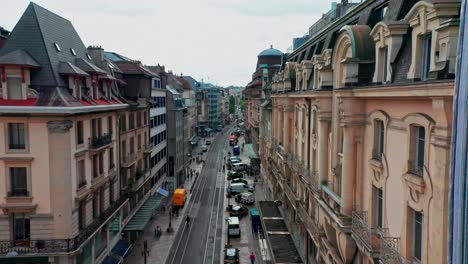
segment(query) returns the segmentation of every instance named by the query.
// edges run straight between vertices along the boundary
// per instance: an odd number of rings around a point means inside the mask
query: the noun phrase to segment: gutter
[[[94,106],[72,107],[61,107],[39,106],[32,106],[22,107],[12,106],[14,107],[8,106],[0,106],[0,115],[3,114],[74,114],[85,113],[114,110],[123,109],[130,106],[127,104],[121,104],[117,105],[102,105]]]

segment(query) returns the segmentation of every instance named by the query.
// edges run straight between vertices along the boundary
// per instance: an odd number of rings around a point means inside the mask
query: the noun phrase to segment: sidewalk
[[[137,263],[144,263],[143,250],[144,241],[147,241],[149,253],[147,257],[147,263],[156,264],[163,264],[165,263],[172,245],[176,236],[186,210],[188,207],[192,195],[191,190],[193,184],[196,183],[196,177],[194,173],[193,179],[187,178],[184,187],[187,191],[187,203],[179,212],[179,216],[173,216],[171,223],[173,229],[173,233],[168,233],[166,230],[169,225],[169,213],[166,208],[165,212],[162,210],[163,204],[168,208],[171,201],[171,197],[165,198],[155,213],[154,218],[150,221],[145,229],[138,239],[134,244],[130,254],[127,257],[124,263],[132,264]],[[203,166],[203,163],[192,162],[189,167],[200,173]],[[159,224],[163,234],[157,239],[154,235],[154,231]],[[204,143],[202,138],[197,146],[193,151],[193,153],[198,153]],[[206,160],[206,151],[203,155],[203,160]],[[207,138],[207,140],[211,140],[214,138]]]

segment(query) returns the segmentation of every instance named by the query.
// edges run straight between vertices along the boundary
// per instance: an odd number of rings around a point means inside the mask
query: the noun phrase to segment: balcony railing
[[[318,226],[314,221],[313,218],[314,216],[307,213],[307,211],[304,206],[307,206],[301,203],[300,202],[298,210],[298,214],[307,230],[312,234],[317,241],[319,241],[320,237],[324,235],[320,230]],[[313,209],[312,212],[313,214]]]
[[[71,239],[60,239],[38,240],[5,241],[0,241],[0,255],[4,255],[10,252],[16,252],[20,255],[24,255],[26,254],[31,255],[38,254],[36,255],[47,254],[59,254],[68,253],[74,251],[90,238],[90,236],[96,232],[100,226],[109,221],[114,212],[126,201],[128,195],[123,195],[108,208],[103,212],[101,216],[97,218],[89,225],[80,231],[79,235]]]
[[[123,157],[122,158],[121,166],[124,167],[129,167],[136,162],[136,155],[134,152]]]
[[[144,147],[144,152],[147,153],[151,153],[154,146],[154,144],[152,143],[148,143],[150,144],[145,144]]]
[[[401,256],[398,250],[399,248],[399,238],[392,238],[386,237],[381,240],[381,252],[380,259],[383,263],[402,264],[408,264],[413,263],[402,256]]]
[[[408,172],[415,175],[423,177],[423,166],[420,166],[417,161],[412,160],[408,160]]]
[[[372,151],[372,158],[373,160],[382,161],[382,152],[380,150],[374,149]]]
[[[112,143],[112,134],[104,134],[104,135],[88,139],[89,143],[89,148],[92,149],[97,149],[103,147]]]
[[[25,197],[29,196],[29,191],[26,189],[14,189],[16,190],[12,190],[7,193],[8,197]]]
[[[385,230],[381,228],[377,227],[370,227],[368,220],[368,213],[365,211],[353,211],[352,216],[352,235],[357,242],[362,245],[366,252],[370,257],[374,258],[379,256],[381,251],[381,240],[384,236]]]

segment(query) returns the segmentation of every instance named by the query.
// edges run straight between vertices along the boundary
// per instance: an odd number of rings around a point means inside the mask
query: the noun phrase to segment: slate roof
[[[88,76],[88,74],[76,66],[69,62],[63,62],[63,61],[59,63],[59,73],[65,75],[75,75]]]
[[[77,58],[76,57],[75,64],[86,72],[91,73],[102,75],[100,74],[106,74],[106,72],[93,64],[93,63],[86,59],[81,58]]]
[[[199,86],[199,82],[192,77],[190,76],[183,76],[183,77],[189,84],[192,90],[196,92],[198,90]]]
[[[26,66],[34,68],[40,68],[40,66],[38,62],[28,54],[29,53],[21,49],[19,50],[15,50],[7,53],[1,56],[0,57],[0,65],[19,65]]]
[[[4,46],[0,51],[0,56],[4,55],[17,50],[24,50],[41,66],[41,70],[31,71],[31,87],[67,87],[66,80],[60,76],[59,68],[60,62],[67,62],[74,63],[76,58],[80,58],[92,64],[87,54],[87,49],[70,21],[36,4],[31,2],[14,28]],[[56,50],[55,42],[60,47],[60,51]],[[72,50],[77,55],[73,55]]]

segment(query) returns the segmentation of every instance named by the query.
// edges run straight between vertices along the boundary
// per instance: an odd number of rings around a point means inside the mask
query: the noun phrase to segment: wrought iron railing
[[[399,238],[396,238],[386,237],[381,240],[381,250],[380,259],[382,263],[397,264],[408,264],[412,263],[412,262],[403,257],[399,252]]]
[[[412,160],[408,160],[408,172],[415,175],[423,177],[423,166],[419,165],[417,161]]]
[[[22,197],[29,196],[29,191],[26,189],[17,189],[9,191],[8,190],[7,196],[10,197]]]
[[[132,153],[127,155],[123,157],[122,156],[122,160],[121,165],[124,167],[128,167],[136,161],[136,154],[134,153]]]
[[[318,193],[316,194],[320,193],[320,190],[319,175],[317,170],[310,172],[310,186],[313,192]]]
[[[368,254],[372,257],[376,257],[380,254],[381,250],[381,240],[384,236],[385,230],[379,227],[371,227],[368,222],[368,215],[367,211],[353,211],[352,214],[352,229],[351,227],[352,234],[356,241],[362,245],[365,249]]]
[[[100,148],[111,143],[112,141],[112,134],[106,134],[97,137],[89,138],[89,147],[92,148],[97,149],[95,148]]]
[[[54,239],[32,240],[28,240],[0,241],[0,256],[14,251],[20,255],[33,255],[61,253],[68,253],[76,250],[94,234],[101,225],[108,221],[110,217],[123,203],[128,197],[124,194],[108,208],[88,226],[80,231],[79,235],[71,239]]]

